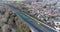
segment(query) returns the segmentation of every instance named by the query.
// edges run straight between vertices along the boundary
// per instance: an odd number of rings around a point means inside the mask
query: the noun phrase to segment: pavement
[[[19,9],[8,4],[6,4],[9,8],[10,6],[10,10],[11,9],[23,20],[25,20],[23,21],[27,23],[34,28],[36,30],[38,31],[36,32],[57,32],[55,30],[47,26],[46,25],[39,22],[32,17],[23,12]],[[38,23],[39,23],[39,24],[38,25]]]

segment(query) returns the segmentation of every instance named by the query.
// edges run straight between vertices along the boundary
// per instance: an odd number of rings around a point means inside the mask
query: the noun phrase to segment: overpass
[[[21,10],[15,7],[8,4],[2,4],[5,5],[10,8],[10,9],[16,13],[16,15],[18,15],[23,21],[24,19],[24,23],[25,22],[29,25],[30,29],[32,27],[34,31],[39,32],[56,32],[55,29],[49,27],[43,23],[30,16]],[[39,23],[39,24],[38,25],[38,23]]]

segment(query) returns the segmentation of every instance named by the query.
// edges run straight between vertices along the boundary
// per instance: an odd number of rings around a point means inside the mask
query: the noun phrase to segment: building
[[[55,28],[57,32],[60,32],[60,21],[56,21],[54,22],[55,24]]]
[[[57,32],[59,32],[60,30],[60,22],[55,22],[56,27],[55,25],[55,27]]]
[[[43,1],[46,2],[48,4],[53,4],[57,2],[57,0],[47,0]]]
[[[60,7],[60,2],[57,2],[58,3],[54,6],[59,7]]]
[[[32,2],[36,2],[38,0],[27,0],[25,1]]]

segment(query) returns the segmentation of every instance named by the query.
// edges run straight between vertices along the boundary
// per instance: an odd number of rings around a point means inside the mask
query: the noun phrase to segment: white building
[[[27,0],[25,1],[32,2],[36,2],[38,0]]]
[[[55,27],[57,32],[60,32],[60,20],[59,22],[55,21],[54,24],[55,22]]]
[[[57,0],[47,0],[43,1],[46,2],[48,4],[52,4],[56,3]]]
[[[60,2],[57,2],[56,7],[60,7]]]

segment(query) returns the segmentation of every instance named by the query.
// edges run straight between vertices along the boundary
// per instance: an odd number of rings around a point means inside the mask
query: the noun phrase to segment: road
[[[40,23],[40,21],[36,20],[32,17],[23,12],[19,9],[8,4],[6,4],[9,8],[10,6],[10,10],[11,8],[13,12],[14,11],[22,20],[25,20],[23,21],[29,24],[29,25],[33,27],[39,32],[56,32],[54,29],[50,28],[44,24]],[[38,23],[39,23],[39,24],[38,25]]]

